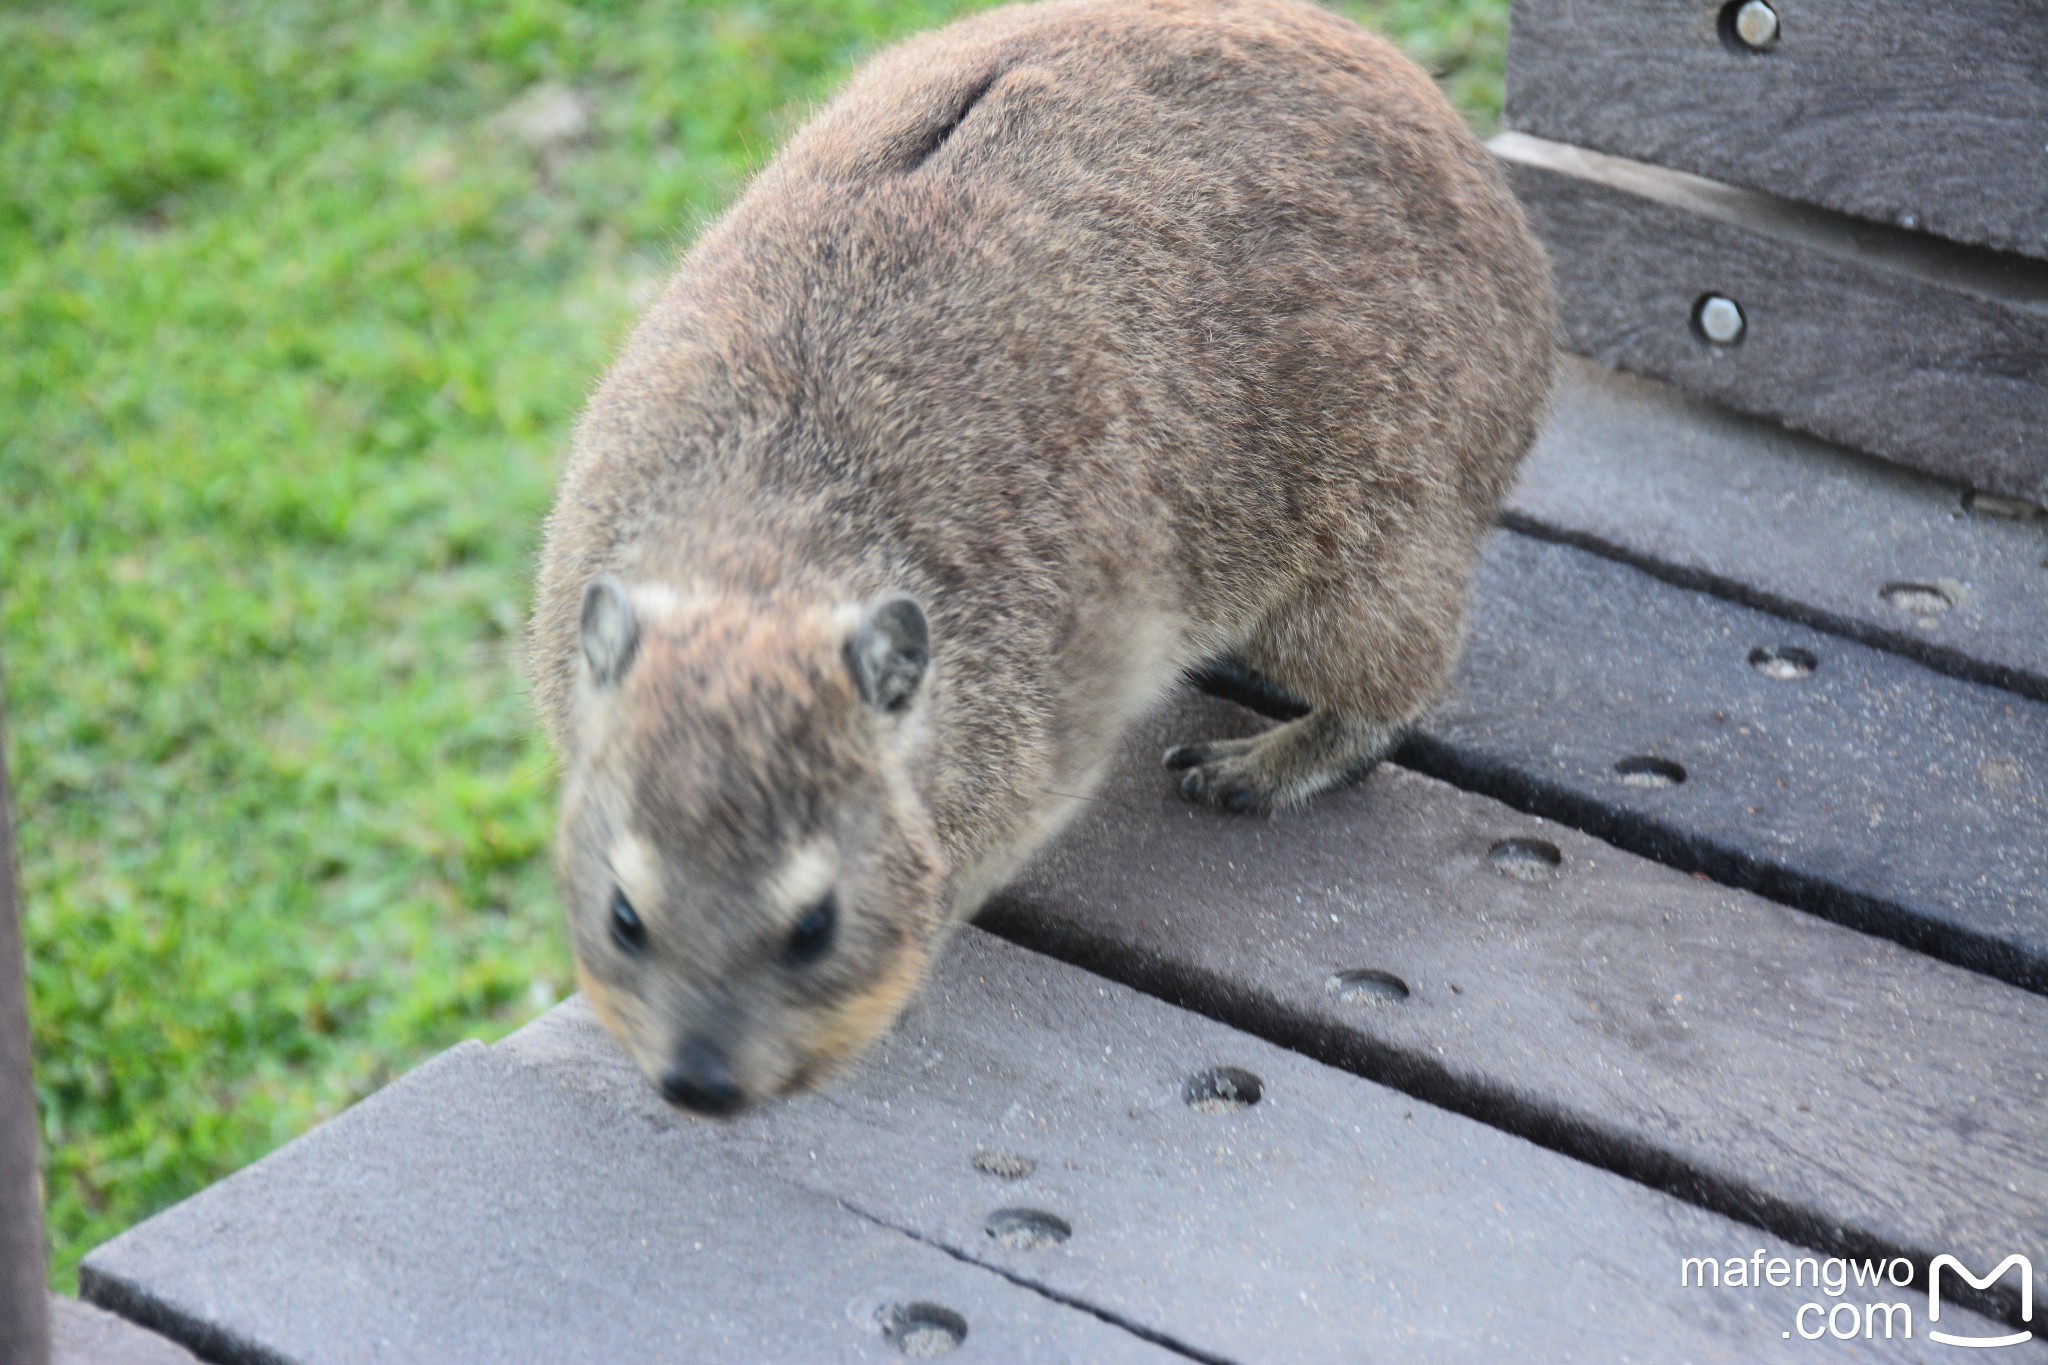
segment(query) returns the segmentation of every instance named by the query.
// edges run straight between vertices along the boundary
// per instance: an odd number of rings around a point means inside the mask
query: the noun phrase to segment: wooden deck
[[[2039,175],[1962,204],[1951,185],[2028,117],[2040,152],[2039,84],[2000,76],[2044,41],[2033,11],[1973,0],[1911,42],[1870,29],[1922,23],[1902,7],[1786,0],[1769,47],[1741,51],[1716,5],[1523,3],[1516,15],[1506,161],[1558,261],[1572,348],[1549,423],[1484,555],[1472,636],[1455,688],[1392,763],[1362,785],[1275,820],[1223,816],[1180,801],[1157,756],[1172,741],[1266,722],[1192,691],[1141,730],[1087,813],[950,946],[930,990],[869,1062],[825,1091],[725,1125],[689,1120],[657,1098],[574,1000],[495,1047],[466,1043],[265,1160],[100,1247],[81,1270],[87,1299],[212,1361],[1033,1360],[1765,1360],[1958,1358],[1940,1338],[2032,1337],[1988,1359],[2048,1359],[2048,786],[2048,353],[2048,219]],[[1827,154],[1777,155],[1711,113],[1736,99],[1776,116],[1925,74],[1967,18],[2020,25],[1969,84],[1957,158],[1887,156],[1882,116],[1826,120],[1783,136]],[[1698,320],[1705,298],[1725,298],[1744,330],[1716,342]],[[57,1317],[59,1347],[90,1327],[75,1310]]]
[[[1907,1302],[1916,1340],[1869,1344],[1886,1358],[1927,1350],[1926,1265],[1945,1252],[1983,1273],[2013,1251],[2039,1256],[2048,1201],[2048,1002],[2038,994],[2048,820],[2048,704],[1704,591],[1549,538],[1502,530],[1489,550],[1477,630],[1460,685],[1400,765],[1292,817],[1245,821],[1183,804],[1155,759],[1172,737],[1261,722],[1193,695],[1141,733],[1085,818],[952,947],[934,989],[875,1060],[825,1093],[722,1127],[667,1111],[573,1002],[497,1048],[466,1046],[273,1157],[92,1254],[87,1295],[222,1360],[350,1360],[379,1340],[393,1359],[853,1359],[891,1355],[891,1305],[934,1304],[967,1325],[961,1359],[1356,1359],[1409,1350],[1424,1358],[1760,1359],[1812,1349],[1792,1332],[1802,1303]],[[1686,1257],[1747,1258],[1761,1245],[1774,1257],[1906,1257],[1918,1287],[1870,1295],[1680,1285]],[[1559,420],[1598,404],[1652,414],[1675,450],[1692,406],[1653,386],[1575,367]],[[1557,531],[1591,444],[1554,427],[1513,506]],[[1990,563],[2042,523],[1968,517],[1952,492],[1884,477],[1885,488],[1952,510],[1926,525]],[[1256,1077],[1257,1102],[1230,1113],[1188,1104],[1188,1086],[1217,1066]],[[1992,611],[1984,594],[1969,628],[2037,670],[2042,635]],[[2013,1322],[2021,1305],[2012,1276],[1989,1292],[1945,1285],[1949,1331],[1966,1304]],[[1763,547],[1707,536],[1719,578],[1770,564]],[[1684,767],[1675,787],[1630,786],[1613,765],[1647,755]],[[1739,528],[1739,487],[1688,507]],[[1760,596],[1827,597],[1761,572]],[[1757,668],[1750,655],[1771,648],[1814,668]],[[1588,525],[1634,524],[1603,499]]]

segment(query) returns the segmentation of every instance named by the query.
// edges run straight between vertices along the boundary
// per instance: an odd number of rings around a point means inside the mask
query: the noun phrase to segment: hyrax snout
[[[1305,699],[1311,711],[1252,740],[1183,744],[1166,756],[1186,796],[1230,811],[1273,811],[1365,773],[1440,690],[1458,649],[1475,549],[1534,431],[1549,383],[1552,310],[1546,265],[1497,169],[1418,69],[1346,21],[1294,0],[1068,0],[993,11],[887,52],[859,72],[692,249],[588,405],[549,525],[530,644],[536,693],[566,767],[557,855],[585,994],[651,1081],[680,1106],[718,1115],[821,1080],[880,1036],[914,994],[938,943],[1081,805],[1130,724],[1190,672],[1225,659]]]

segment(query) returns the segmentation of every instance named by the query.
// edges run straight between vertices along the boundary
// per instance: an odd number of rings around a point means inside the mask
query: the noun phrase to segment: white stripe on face
[[[795,915],[817,903],[835,883],[839,872],[836,848],[825,838],[819,837],[799,846],[768,885],[772,903],[788,914]]]
[[[646,908],[657,903],[663,890],[659,858],[648,842],[628,830],[622,830],[615,838],[608,851],[609,864],[628,900],[644,914]]]

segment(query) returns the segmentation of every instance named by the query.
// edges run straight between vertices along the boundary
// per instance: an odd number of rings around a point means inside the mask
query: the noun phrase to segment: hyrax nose
[[[707,1040],[698,1038],[685,1043],[661,1080],[662,1094],[673,1104],[706,1116],[727,1116],[740,1109],[743,1096],[732,1075],[723,1050]]]

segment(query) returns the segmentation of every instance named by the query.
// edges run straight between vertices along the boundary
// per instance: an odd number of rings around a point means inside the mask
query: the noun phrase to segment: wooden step
[[[1894,945],[1630,855],[1583,834],[1401,769],[1383,768],[1364,785],[1268,820],[1226,816],[1182,801],[1157,759],[1171,743],[1257,729],[1264,723],[1218,701],[1194,697],[1146,726],[1085,815],[982,915],[996,931],[1375,1079],[1810,1243],[1866,1254],[1955,1255],[1984,1268],[2039,1242],[2048,1178],[2040,1117],[2048,1111],[2048,1000]]]
[[[2048,984],[2048,704],[1939,673],[1899,656],[1663,581],[1621,563],[1572,547],[1500,531],[1484,547],[1470,638],[1451,693],[1424,721],[1402,760],[1463,787],[1554,817],[1683,870],[1698,870],[2038,992]]]
[[[467,1045],[289,1147],[90,1254],[83,1279],[92,1298],[218,1327],[244,1357],[294,1361],[383,1355],[440,1360],[885,1359],[875,1301],[925,1301],[965,1322],[959,1360],[1133,1359],[1159,1347],[1194,1360],[1518,1359],[1806,1360],[1813,1348],[1793,1334],[1814,1289],[1681,1286],[1685,1258],[1792,1260],[1802,1253],[1780,1240],[968,928],[955,937],[921,1002],[867,1063],[827,1091],[722,1125],[668,1110],[577,1002],[492,1050]],[[1890,1289],[1856,1297],[1905,1305],[1914,1338],[1839,1343],[1847,1358],[1936,1359],[1919,1294]],[[1949,1304],[1940,1326],[1990,1335],[2000,1328]]]
[[[1742,0],[1641,0],[1595,4],[1584,0],[1514,0],[1504,103],[1511,128],[1966,242],[2048,258],[2048,28],[2037,0],[1946,0],[1937,7],[1884,0],[1767,0],[1770,17],[1749,30],[1761,47],[1744,41],[1734,22]]]
[[[1561,366],[1547,421],[1508,504],[1504,520],[1515,529],[1592,548],[1674,581],[1908,655],[1945,672],[2048,700],[2048,517],[2022,504],[1961,495],[1955,489],[1759,419],[1742,416],[1664,385],[1567,357]],[[1933,617],[1914,609],[1902,589],[1913,585],[1946,598],[1946,608]]]
[[[1515,134],[1502,134],[1492,144],[1553,260],[1567,345],[1603,364],[1664,380],[1725,404],[1955,482],[2041,505],[2048,501],[2048,265],[1916,237],[1670,171]]]
[[[287,1147],[93,1251],[80,1270],[84,1296],[225,1362],[356,1362],[368,1359],[423,1362],[852,1361],[938,1353],[958,1335],[962,1359],[1156,1361],[1174,1357],[1141,1338],[961,1261],[836,1203],[718,1158],[684,1120],[593,1100],[498,1051],[467,1042]],[[625,1064],[608,1040],[593,1040],[593,1065]]]

